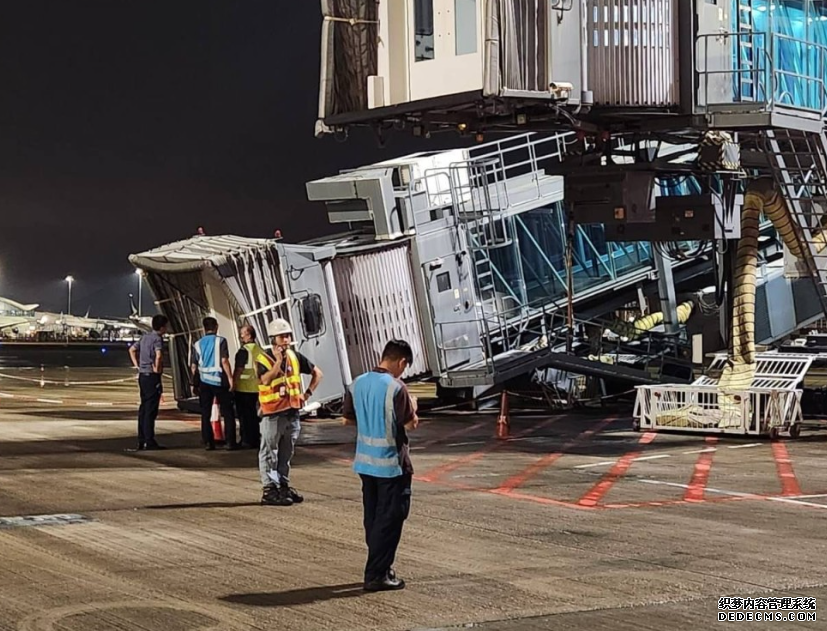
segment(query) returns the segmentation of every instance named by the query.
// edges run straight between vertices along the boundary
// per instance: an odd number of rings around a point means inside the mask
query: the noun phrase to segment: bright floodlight
[[[65,278],[66,283],[67,282],[70,283],[74,282],[75,279],[70,275]]]
[[[138,276],[143,276],[144,274],[144,270],[140,268],[138,268],[135,270],[135,274]]]

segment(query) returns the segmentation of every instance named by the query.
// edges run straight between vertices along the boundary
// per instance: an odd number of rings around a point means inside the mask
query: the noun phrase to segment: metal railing
[[[756,435],[765,435],[797,427],[803,420],[800,402],[803,391],[752,387],[743,391],[725,392],[716,386],[702,385],[666,385],[662,386],[639,386],[634,414],[640,429],[655,430],[673,430]]]
[[[568,146],[578,143],[575,133],[567,132],[547,136],[534,133],[525,133],[467,148],[468,159],[451,163],[450,167],[429,169],[410,187],[414,190],[424,191],[429,199],[428,208],[439,208],[452,203],[461,206],[471,201],[471,195],[480,194],[480,189],[486,184],[494,188],[499,210],[505,210],[511,207],[511,193],[517,186],[525,187],[525,181],[517,178],[522,175],[530,177],[536,192],[534,198],[522,199],[521,203],[541,199],[544,194],[540,178],[544,173],[544,165],[558,163],[564,158]],[[467,172],[472,168],[478,172],[474,180]]]
[[[827,47],[814,41],[801,39],[781,34],[740,30],[698,35],[696,39],[696,51],[700,43],[703,53],[696,61],[696,71],[704,90],[696,99],[698,108],[702,113],[719,112],[734,108],[738,111],[753,110],[771,111],[780,106],[785,108],[821,114],[827,113]],[[801,72],[792,71],[781,59],[782,53],[787,54],[786,48],[793,49],[787,53],[802,59],[807,67]],[[730,94],[728,99],[715,101],[709,90],[722,94]],[[741,54],[744,49],[751,50],[751,59],[744,59]],[[717,46],[722,42],[731,46]],[[815,60],[811,63],[811,54]]]

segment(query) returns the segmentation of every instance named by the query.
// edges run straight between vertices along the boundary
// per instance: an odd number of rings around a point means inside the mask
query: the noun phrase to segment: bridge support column
[[[666,333],[677,333],[678,327],[677,306],[674,280],[672,272],[672,262],[664,256],[657,252],[654,252],[654,257],[658,278],[658,290],[660,302],[660,308],[664,315],[663,323]]]

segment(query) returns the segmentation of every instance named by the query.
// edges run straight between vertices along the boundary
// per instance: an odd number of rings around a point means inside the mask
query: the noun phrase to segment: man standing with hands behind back
[[[369,552],[364,574],[364,591],[398,590],[405,588],[405,582],[397,577],[392,567],[404,524],[410,509],[413,468],[410,458],[406,429],[415,429],[418,424],[416,404],[400,377],[413,361],[413,351],[406,341],[392,340],[385,346],[379,366],[357,378],[346,394],[344,405],[344,418],[357,423],[358,433],[353,469],[361,476],[362,484],[365,534]]]

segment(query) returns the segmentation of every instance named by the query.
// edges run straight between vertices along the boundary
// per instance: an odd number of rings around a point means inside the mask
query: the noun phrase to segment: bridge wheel
[[[640,431],[640,422],[637,420],[633,420],[632,425],[632,427],[633,431],[638,432]]]
[[[778,440],[780,432],[779,432],[779,427],[775,426],[769,429],[769,438],[774,441]]]
[[[796,423],[791,425],[789,429],[789,434],[791,438],[796,439],[800,437],[801,431],[801,427],[800,423]]]

